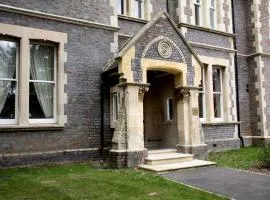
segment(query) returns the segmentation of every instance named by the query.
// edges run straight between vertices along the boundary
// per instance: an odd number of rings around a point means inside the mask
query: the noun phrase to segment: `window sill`
[[[236,125],[241,123],[242,122],[234,121],[230,122],[226,122],[222,121],[220,122],[216,121],[218,122],[201,122],[202,125],[207,126],[219,126],[232,125]]]
[[[22,131],[41,131],[46,130],[44,131],[51,130],[60,130],[64,129],[64,125],[52,124],[34,124],[32,125],[0,125],[0,132],[5,132]]]
[[[147,23],[150,21],[139,18],[129,16],[125,15],[118,15],[118,18],[121,19],[132,21],[146,24]]]

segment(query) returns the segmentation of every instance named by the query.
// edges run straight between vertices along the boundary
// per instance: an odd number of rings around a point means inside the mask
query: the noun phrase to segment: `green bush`
[[[262,162],[263,167],[270,168],[270,142],[269,144],[265,144],[263,148],[263,150],[260,156],[259,157],[261,164]]]

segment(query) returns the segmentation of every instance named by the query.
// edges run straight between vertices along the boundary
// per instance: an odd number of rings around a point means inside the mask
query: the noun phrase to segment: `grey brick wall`
[[[215,126],[211,125],[203,125],[203,130],[205,138],[205,141],[216,140],[220,140],[225,139],[234,138],[235,129],[235,125],[219,125]]]
[[[193,29],[189,28],[185,36],[188,41],[205,44],[215,46],[227,48],[231,49],[231,43],[230,45],[229,37],[213,33],[205,31]]]
[[[65,89],[68,96],[68,103],[65,107],[65,113],[67,116],[67,123],[64,129],[60,131],[34,131],[12,132],[1,132],[0,137],[0,153],[28,152],[69,149],[86,148],[100,148],[101,129],[100,96],[100,86],[101,80],[100,76],[103,67],[108,60],[113,56],[110,49],[110,45],[113,41],[113,32],[105,30],[73,25],[66,23],[62,23],[33,17],[29,17],[17,14],[13,14],[0,11],[0,22],[5,23],[50,30],[68,33],[67,53],[68,57],[66,68],[68,83]]]
[[[131,36],[136,34],[146,23],[138,22],[131,20],[123,19],[119,19],[118,24],[118,25],[120,28],[119,33],[122,34],[128,35]]]
[[[239,97],[238,102],[239,100],[240,119],[241,123],[240,128],[241,134],[245,136],[249,136],[252,134],[251,131],[251,118],[250,120],[251,115],[250,106],[251,106],[250,101],[250,97],[249,70],[247,62],[245,57],[238,57],[238,69],[237,67],[238,75],[238,83]]]
[[[112,15],[113,11],[110,6],[110,0],[53,0],[1,0],[1,4],[4,4],[23,8],[42,12],[64,16],[87,20],[98,22],[106,24],[110,24],[110,16]]]

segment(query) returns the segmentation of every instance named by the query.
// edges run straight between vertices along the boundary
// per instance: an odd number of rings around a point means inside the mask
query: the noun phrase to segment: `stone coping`
[[[48,130],[60,130],[64,129],[65,126],[64,125],[54,124],[32,124],[30,125],[1,125],[0,128],[0,132],[5,132],[22,131],[31,131]]]
[[[220,126],[233,125],[237,125],[241,123],[242,122],[235,121],[231,121],[233,122],[202,122],[200,123],[204,126]]]
[[[125,15],[118,15],[118,18],[121,19],[130,21],[137,22],[145,24],[149,22],[150,21],[142,19],[129,16]]]

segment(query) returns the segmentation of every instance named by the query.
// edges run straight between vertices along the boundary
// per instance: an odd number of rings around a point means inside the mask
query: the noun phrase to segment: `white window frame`
[[[197,93],[202,94],[203,99],[202,97],[203,104],[202,102],[203,108],[203,117],[200,117],[199,115],[199,117],[201,121],[205,121],[206,119],[206,96],[205,98],[206,90],[206,79],[205,75],[206,71],[205,69],[207,65],[203,65],[205,66],[201,68],[202,85],[202,90],[198,90],[200,91]]]
[[[19,41],[11,38],[4,37],[0,37],[0,39],[6,41],[15,42],[17,44],[16,47],[16,75],[15,79],[5,78],[0,78],[0,81],[16,81],[16,86],[15,103],[15,118],[13,119],[0,119],[0,123],[1,125],[8,124],[12,125],[17,124],[18,120],[18,99],[19,93],[18,88],[19,83],[18,79],[19,69],[19,49],[20,44]]]
[[[194,0],[194,24],[198,26],[201,26],[202,24],[202,7],[201,0]],[[200,8],[197,10],[199,11],[198,16],[199,14],[198,19],[198,24],[196,24],[196,7]]]
[[[57,108],[56,103],[57,105],[57,59],[58,61],[57,54],[57,46],[49,43],[40,42],[34,41],[30,41],[29,44],[29,48],[31,45],[32,44],[37,44],[46,46],[50,46],[54,47],[54,81],[35,80],[30,80],[30,78],[29,77],[29,82],[28,84],[36,82],[39,83],[49,83],[54,85],[53,94],[53,118],[47,119],[46,118],[34,119],[29,118],[29,123],[32,124],[37,124],[52,123],[56,123]],[[29,88],[29,93],[30,91],[30,86]],[[30,108],[30,103],[29,105],[29,110]],[[30,48],[29,49],[30,52]],[[30,68],[29,69],[30,71]],[[29,73],[30,75],[30,72]],[[29,96],[28,97],[29,99]]]
[[[174,116],[173,107],[173,99],[174,98],[170,97],[166,99],[166,121],[173,121],[174,117],[173,116]],[[170,112],[170,100],[172,104],[171,110],[172,108],[171,112],[172,112],[172,117],[171,119]]]
[[[217,5],[216,0],[210,0],[209,7],[209,22],[210,28],[215,29],[216,27],[216,3]],[[214,17],[212,20],[211,16],[211,12],[213,12],[213,17]],[[211,3],[214,2],[214,5]],[[213,23],[212,25],[212,21],[213,19]]]
[[[219,94],[220,96],[220,110],[221,116],[219,117],[215,117],[215,112],[214,110],[213,116],[215,121],[222,121],[223,119],[223,113],[224,115],[223,108],[223,69],[221,67],[217,66],[213,66],[212,72],[213,70],[214,72],[214,69],[219,69],[220,71],[220,92],[215,92],[213,88],[214,87],[213,82],[212,80],[212,82],[213,100],[213,106],[215,110],[214,102],[214,98],[215,94]],[[212,78],[213,76],[213,72],[212,73]]]

